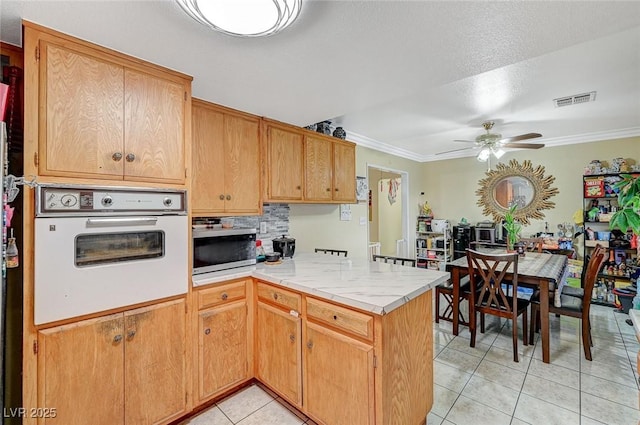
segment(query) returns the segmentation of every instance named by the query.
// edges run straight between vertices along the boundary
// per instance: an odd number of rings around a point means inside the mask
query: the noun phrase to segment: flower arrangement
[[[517,208],[517,204],[513,204],[505,214],[504,219],[504,227],[507,232],[507,251],[513,251],[515,245],[518,241],[520,236],[520,232],[522,229],[522,225],[516,221],[515,216],[515,211]]]

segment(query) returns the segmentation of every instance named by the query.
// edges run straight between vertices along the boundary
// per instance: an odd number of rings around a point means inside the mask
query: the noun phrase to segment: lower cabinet
[[[256,324],[257,352],[258,356],[257,367],[257,378],[285,397],[290,402],[298,407],[302,406],[301,351],[301,319],[282,309],[259,301],[257,305]]]
[[[186,319],[184,298],[125,312],[45,329],[38,332],[38,405],[57,409],[54,418],[43,419],[45,424],[79,425],[89,423],[111,425],[120,424],[135,425],[164,423],[185,413],[186,401],[186,379],[185,356]]]
[[[327,424],[374,425],[374,347],[319,325],[305,321],[305,335],[303,380],[305,412],[315,420]],[[349,408],[335,408],[338,406],[349,406]]]
[[[250,378],[248,365],[249,359],[249,345],[253,338],[248,331],[248,308],[246,296],[246,283],[252,284],[251,280],[243,280],[237,282],[229,283],[198,291],[199,304],[198,323],[198,368],[197,366],[198,397],[200,401],[204,401]]]

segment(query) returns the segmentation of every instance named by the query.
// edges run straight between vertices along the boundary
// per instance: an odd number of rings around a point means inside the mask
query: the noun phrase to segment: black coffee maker
[[[453,227],[453,239],[454,259],[462,257],[466,255],[466,249],[470,247],[470,243],[474,240],[475,232],[474,228],[467,224],[460,224]]]

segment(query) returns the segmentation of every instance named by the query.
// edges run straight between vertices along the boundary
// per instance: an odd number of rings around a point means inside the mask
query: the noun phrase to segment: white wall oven
[[[71,318],[186,293],[188,288],[188,219],[186,213],[185,192],[180,190],[155,190],[143,188],[122,188],[56,185],[40,185],[36,190],[34,310],[35,325]]]
[[[198,274],[223,270],[256,264],[256,228],[251,229],[199,229],[193,231],[193,275]]]

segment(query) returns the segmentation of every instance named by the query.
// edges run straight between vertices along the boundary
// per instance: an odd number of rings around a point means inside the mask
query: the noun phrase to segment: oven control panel
[[[100,215],[141,214],[186,214],[185,196],[186,192],[181,190],[154,190],[150,189],[91,187],[56,185],[39,185],[36,191],[36,215],[41,216],[53,215],[58,216],[67,213],[74,215]]]

